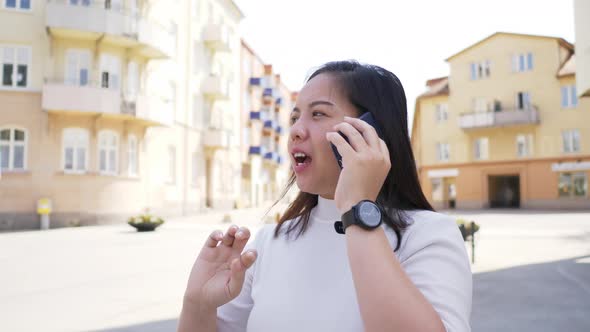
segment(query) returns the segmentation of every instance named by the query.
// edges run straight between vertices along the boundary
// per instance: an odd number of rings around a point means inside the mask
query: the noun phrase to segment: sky
[[[470,0],[429,1],[425,0],[400,1],[396,0],[363,0],[359,1],[337,0],[234,0],[246,16],[241,22],[240,29],[242,37],[266,63],[272,64],[274,71],[281,74],[281,78],[291,90],[299,90],[310,73],[323,63],[334,60],[355,59],[361,62],[375,64],[390,70],[400,78],[406,92],[410,129],[416,97],[425,91],[425,81],[431,78],[450,75],[446,58],[498,31],[561,37],[574,44],[573,0]]]

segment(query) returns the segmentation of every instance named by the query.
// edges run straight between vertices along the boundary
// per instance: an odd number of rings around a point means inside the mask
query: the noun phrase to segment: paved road
[[[89,227],[0,234],[0,331],[74,331],[145,332],[174,331],[186,280],[192,264],[206,237],[212,230],[220,227],[220,215],[169,222],[153,233],[137,233],[126,225]],[[516,211],[486,211],[479,213],[452,213],[481,223],[482,229],[477,237],[476,262],[473,266],[475,287],[474,292],[473,331],[590,331],[590,213],[523,213]],[[259,227],[263,210],[251,210],[234,214],[233,220],[248,226],[254,233]]]

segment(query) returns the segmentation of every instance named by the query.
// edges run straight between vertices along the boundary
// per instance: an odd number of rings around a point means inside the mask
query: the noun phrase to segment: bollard
[[[475,225],[474,221],[471,221],[471,236],[472,254],[472,264],[475,264]]]
[[[48,230],[50,227],[50,220],[49,215],[51,212],[51,201],[47,198],[42,198],[38,200],[37,208],[37,212],[40,216],[41,217],[40,228],[42,230]]]

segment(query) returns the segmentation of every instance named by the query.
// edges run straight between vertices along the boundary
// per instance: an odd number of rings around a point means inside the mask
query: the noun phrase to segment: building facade
[[[448,58],[450,76],[427,81],[427,92],[417,98],[412,133],[412,143],[424,191],[435,208],[478,208],[501,207],[547,208],[590,208],[588,185],[590,171],[590,99],[579,97],[576,87],[576,62],[573,45],[560,38],[506,33],[496,33]]]
[[[208,209],[234,208],[240,193],[240,66],[240,39],[236,29],[243,15],[231,0],[209,0],[145,1],[141,0],[7,1],[0,2],[0,56],[2,80],[0,87],[0,229],[39,228],[36,203],[39,198],[49,198],[52,203],[51,227],[121,221],[146,209],[163,216],[187,215]]]
[[[590,2],[582,0],[574,0],[574,16],[576,53],[576,81],[578,94],[582,97],[590,98],[590,21],[586,18],[590,16]]]
[[[274,71],[272,65],[266,64],[246,43],[242,41],[242,62],[241,66],[242,102],[241,113],[242,143],[241,155],[242,165],[242,190],[240,200],[243,206],[256,207],[274,200],[280,195],[287,182],[290,169],[290,164],[287,146],[289,123],[289,116],[296,95],[289,90]]]

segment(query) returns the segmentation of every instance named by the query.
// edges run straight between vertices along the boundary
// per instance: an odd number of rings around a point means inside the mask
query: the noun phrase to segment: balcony
[[[100,116],[130,121],[135,121],[146,126],[171,126],[173,122],[171,106],[162,99],[157,97],[149,97],[143,94],[137,95],[133,101],[126,100],[118,89],[110,89],[102,88],[95,84],[81,86],[68,84],[57,81],[49,81],[43,85],[42,98],[42,109],[48,112],[56,114],[89,115]]]
[[[490,128],[520,125],[535,125],[540,123],[538,111],[535,106],[525,109],[502,109],[501,111],[489,112],[477,112],[462,114],[459,120],[459,126],[465,130],[481,128]]]
[[[257,111],[251,111],[249,117],[250,120],[261,120],[261,112]]]
[[[261,146],[250,146],[249,151],[249,155],[262,155],[263,153],[262,149],[263,150]]]
[[[88,1],[89,5],[70,5],[68,1],[62,0],[52,0],[47,2],[46,15],[46,25],[51,35],[62,38],[67,38],[97,41],[132,49],[139,54],[148,58],[160,59],[172,57],[175,52],[175,32],[128,10],[107,8],[105,1]],[[79,2],[86,3],[84,0]]]
[[[204,28],[203,39],[204,43],[212,50],[220,52],[228,52],[232,50],[231,43],[231,37],[228,29],[224,25],[218,24],[209,24]]]
[[[209,75],[204,79],[203,84],[202,90],[204,95],[209,98],[214,99],[225,100],[229,99],[229,81],[223,78],[218,75]]]
[[[260,87],[262,82],[261,83],[262,79],[258,77],[251,77],[249,80],[249,85],[252,87]]]
[[[213,149],[224,149],[229,148],[230,142],[230,135],[228,131],[222,129],[214,128],[207,128],[203,134],[203,143],[205,147]]]

